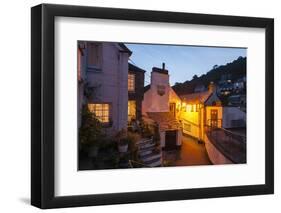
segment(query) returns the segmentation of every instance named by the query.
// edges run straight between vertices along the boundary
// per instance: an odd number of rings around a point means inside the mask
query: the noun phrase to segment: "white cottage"
[[[159,126],[161,147],[163,148],[172,149],[176,148],[181,145],[182,135],[181,125],[178,120],[180,99],[173,90],[170,86],[169,79],[169,75],[168,70],[165,69],[165,65],[164,63],[162,69],[154,67],[152,68],[151,77],[151,84],[145,87],[144,98],[142,104],[142,112],[144,120],[152,120],[156,122]]]
[[[223,115],[223,107],[221,106],[221,102],[216,93],[216,89],[215,85],[211,82],[207,91],[188,94],[179,96],[182,100],[181,107],[181,112],[179,116],[181,121],[183,125],[183,133],[198,139],[199,140],[204,140],[204,129],[206,126],[217,127],[222,127]]]

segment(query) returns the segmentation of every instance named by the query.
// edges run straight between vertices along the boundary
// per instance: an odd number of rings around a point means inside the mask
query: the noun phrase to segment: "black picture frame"
[[[45,209],[50,208],[70,207],[114,204],[148,202],[178,200],[204,198],[215,198],[220,197],[270,194],[274,193],[274,20],[269,18],[262,18],[216,15],[185,13],[157,11],[122,9],[118,9],[95,7],[42,4],[31,8],[31,204],[37,207]],[[123,20],[154,22],[191,24],[264,28],[266,33],[265,64],[266,103],[265,154],[265,184],[258,185],[232,186],[192,189],[184,189],[157,191],[103,194],[63,196],[57,198],[54,194],[55,185],[54,154],[55,112],[54,57],[54,21],[57,16],[69,17],[92,18]]]

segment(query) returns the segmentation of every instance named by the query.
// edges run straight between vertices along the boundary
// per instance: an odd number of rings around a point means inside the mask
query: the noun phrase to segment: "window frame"
[[[128,72],[128,92],[130,93],[134,93],[136,89],[136,82],[135,84],[136,80],[136,74]],[[133,84],[131,85],[133,85],[133,89],[130,89],[129,84],[129,80],[133,80]],[[133,76],[133,79],[129,78],[129,76]]]
[[[134,115],[134,119],[138,118],[137,117],[137,101],[135,100],[128,100],[128,122],[131,122],[133,118]],[[130,106],[129,102],[134,102],[135,108],[135,114],[133,115],[130,115],[129,112],[129,106]]]
[[[102,72],[102,68],[103,58],[102,44],[101,44],[97,42],[89,42],[88,46],[87,47],[87,60],[86,58],[87,64],[87,71],[90,72]],[[97,63],[95,64],[90,64],[89,61],[89,57],[90,59],[89,54],[90,56],[89,52],[91,51],[89,51],[92,45],[96,45],[98,50],[97,51]]]
[[[100,121],[103,127],[111,127],[113,123],[112,118],[112,104],[109,102],[93,102],[91,103],[87,103],[88,108],[91,113],[95,113],[96,118]],[[98,105],[96,104],[104,105],[108,105],[108,121],[105,122],[99,119],[99,116],[89,108],[89,105]],[[101,110],[102,112],[103,114],[103,110]],[[102,117],[104,117],[103,115]]]

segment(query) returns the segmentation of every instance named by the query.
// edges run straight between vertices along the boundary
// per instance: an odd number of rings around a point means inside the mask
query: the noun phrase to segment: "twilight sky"
[[[247,49],[243,48],[222,48],[214,47],[192,46],[159,45],[137,44],[125,44],[133,53],[130,58],[134,63],[137,66],[145,70],[146,70],[145,77],[145,85],[150,84],[150,73],[153,66],[162,68],[162,62],[166,63],[166,69],[170,70],[169,71],[170,79],[170,84],[173,85],[177,82],[183,82],[187,80],[191,80],[194,74],[199,76],[211,70],[214,65],[223,65],[227,63],[231,62],[236,59],[240,56],[245,57]]]

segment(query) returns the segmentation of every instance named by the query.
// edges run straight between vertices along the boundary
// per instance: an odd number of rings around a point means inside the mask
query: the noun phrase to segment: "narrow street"
[[[210,165],[212,164],[209,158],[204,144],[199,144],[196,139],[193,138],[188,136],[183,136],[181,149],[176,151],[170,151],[163,153],[163,157],[166,164],[167,162],[168,166],[182,166],[201,165]]]

